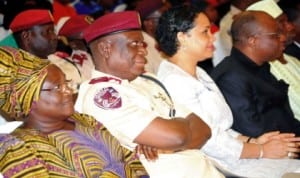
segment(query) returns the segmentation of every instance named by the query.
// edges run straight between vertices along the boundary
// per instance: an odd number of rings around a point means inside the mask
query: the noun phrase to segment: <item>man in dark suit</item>
[[[288,85],[282,81],[278,81],[270,72],[270,66],[268,62],[277,58],[281,55],[284,49],[285,37],[281,32],[280,26],[276,23],[275,19],[265,12],[252,11],[242,13],[236,17],[231,29],[231,33],[233,40],[233,47],[230,56],[226,57],[212,72],[212,77],[220,88],[232,110],[234,118],[233,128],[241,133],[252,137],[256,137],[263,133],[277,130],[283,132],[292,132],[300,137],[300,122],[296,120],[290,107],[287,93],[288,89]]]

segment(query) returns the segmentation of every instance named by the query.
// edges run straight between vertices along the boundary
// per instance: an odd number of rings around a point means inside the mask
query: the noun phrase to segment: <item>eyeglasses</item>
[[[63,84],[59,84],[55,86],[52,88],[48,88],[44,89],[46,88],[43,89],[42,87],[41,91],[56,92],[60,92],[62,93],[68,90],[72,90],[72,80],[66,80]]]
[[[129,47],[130,46],[134,48],[141,47],[146,48],[147,47],[147,43],[143,41],[130,41],[129,43]]]
[[[275,33],[264,33],[254,35],[256,36],[269,36],[277,38],[280,38],[281,34],[282,33],[277,33],[273,32]]]

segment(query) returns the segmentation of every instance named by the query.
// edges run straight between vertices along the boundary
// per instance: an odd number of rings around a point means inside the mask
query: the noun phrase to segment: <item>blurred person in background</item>
[[[86,81],[84,80],[90,79],[92,71],[93,69],[94,71],[94,64],[86,43],[83,37],[83,32],[89,25],[93,23],[94,19],[91,17],[87,15],[76,15],[78,16],[69,17],[65,17],[61,19],[58,23],[57,28],[56,28],[59,39],[67,45],[67,46],[71,48],[71,50],[68,54],[68,51],[63,51],[67,53],[67,54],[66,58],[76,65],[78,70],[79,70],[81,77],[81,81]]]
[[[89,15],[93,17],[93,18],[97,18],[102,15],[104,14],[103,9],[95,0],[79,0],[74,4],[74,8],[75,8],[77,13],[83,15]]]
[[[17,43],[19,48],[39,57],[39,58],[49,60],[60,68],[66,75],[66,79],[71,80],[72,87],[74,94],[74,99],[76,99],[76,95],[79,85],[82,81],[80,72],[76,65],[72,61],[68,60],[64,54],[57,51],[58,38],[55,32],[53,19],[52,15],[49,10],[37,9],[33,9],[31,10],[27,10],[20,13],[15,17],[10,25],[10,28]]]
[[[52,7],[53,5],[53,12],[54,24],[57,24],[60,18],[65,17],[69,17],[77,15],[76,9],[73,7],[70,0],[53,0]]]
[[[285,53],[292,56],[296,57],[299,61],[300,59],[300,0],[281,0],[278,5],[281,7],[287,16],[289,21],[294,25],[295,29],[295,36],[293,40],[290,44],[288,44],[285,50]]]
[[[151,2],[146,0],[140,0],[137,4],[135,10],[138,11],[141,17],[143,33],[144,40],[147,45],[147,50],[148,52],[146,56],[147,62],[145,66],[145,71],[150,72],[154,74],[156,74],[159,66],[162,60],[164,60],[162,55],[157,47],[157,43],[155,39],[155,33],[157,24],[160,17],[162,13],[166,10],[167,10],[166,4],[161,1],[163,0],[152,0]]]

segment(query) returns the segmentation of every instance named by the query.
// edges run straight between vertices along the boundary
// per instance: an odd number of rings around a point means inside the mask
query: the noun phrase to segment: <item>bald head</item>
[[[276,27],[276,23],[275,19],[268,14],[264,12],[260,11],[245,11],[236,16],[236,17],[231,27],[231,32],[233,43],[234,46],[239,45],[246,45],[247,39],[252,36],[261,32],[263,28],[267,25],[273,26],[275,25]]]
[[[277,58],[282,54],[284,47],[284,39],[282,36],[280,28],[278,24],[274,18],[268,14],[264,12],[260,11],[247,11],[243,12],[236,17],[232,25],[231,31],[233,40],[233,46],[238,49],[254,62],[259,65]]]

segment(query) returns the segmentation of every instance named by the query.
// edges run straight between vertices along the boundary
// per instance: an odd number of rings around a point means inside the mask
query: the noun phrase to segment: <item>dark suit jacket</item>
[[[243,134],[248,136],[255,137],[259,136],[264,133],[270,131],[292,132],[300,136],[300,122],[295,119],[290,107],[287,94],[288,86],[285,82],[277,80],[270,72],[270,67],[268,63],[261,66],[258,66],[237,49],[233,48],[230,56],[226,57],[212,72],[211,75],[224,95],[228,103],[232,110],[234,118],[233,128]]]
[[[292,56],[298,58],[296,59],[300,60],[300,49],[295,43],[291,43],[293,44],[288,45],[285,50],[285,53]]]

